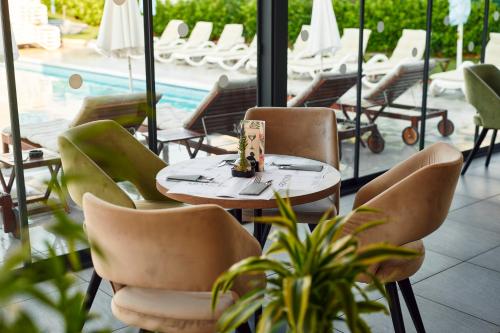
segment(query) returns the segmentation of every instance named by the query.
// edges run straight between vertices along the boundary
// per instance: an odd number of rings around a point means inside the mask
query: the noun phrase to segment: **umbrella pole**
[[[133,82],[132,69],[131,58],[132,57],[128,56],[128,62],[129,78],[129,89],[132,93],[133,89]]]
[[[459,24],[457,27],[458,36],[457,43],[457,50],[456,61],[456,65],[457,69],[462,63],[463,51],[463,24]]]

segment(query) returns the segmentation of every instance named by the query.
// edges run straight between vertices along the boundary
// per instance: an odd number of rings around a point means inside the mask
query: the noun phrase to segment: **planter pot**
[[[253,167],[251,170],[243,171],[237,170],[236,168],[232,168],[231,171],[233,177],[246,178],[251,178],[255,176],[255,170]]]

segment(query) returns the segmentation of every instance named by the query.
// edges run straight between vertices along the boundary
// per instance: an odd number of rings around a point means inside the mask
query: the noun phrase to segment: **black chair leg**
[[[251,333],[251,330],[249,325],[248,322],[245,322],[245,323],[241,325],[236,329],[236,333]]]
[[[491,156],[493,152],[495,144],[497,133],[497,132],[496,128],[493,132],[490,144],[488,151],[487,160],[486,158],[485,166],[488,167],[490,163]]]
[[[89,312],[98,290],[102,279],[94,270],[86,292],[85,298],[83,304],[83,310],[87,313]]]
[[[476,142],[479,134],[479,126],[476,125],[475,127],[474,138],[474,142]]]
[[[418,307],[412,288],[409,278],[398,282],[399,287],[401,291],[410,314],[413,322],[415,326],[417,333],[425,333],[425,329]]]
[[[399,301],[397,286],[396,282],[391,282],[384,285],[388,295],[389,306],[395,333],[405,333],[404,323],[401,309],[401,305]]]
[[[473,159],[475,154],[476,154],[480,147],[489,129],[483,128],[474,146],[465,163],[461,173],[463,175],[465,174]]]

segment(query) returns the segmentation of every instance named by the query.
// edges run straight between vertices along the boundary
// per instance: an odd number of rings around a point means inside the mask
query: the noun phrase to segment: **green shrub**
[[[245,27],[245,37],[249,41],[256,32],[256,21],[257,11],[256,0],[180,0],[174,3],[170,0],[157,0],[157,13],[154,19],[154,30],[157,35],[161,34],[170,19],[183,19],[192,29],[196,22],[202,20],[214,22],[212,38],[217,39],[226,23],[243,23]],[[371,0],[366,2],[365,15],[365,24],[367,28],[372,30],[367,52],[390,52],[395,46],[403,28],[426,29],[426,8],[427,2],[423,0]],[[456,52],[456,27],[447,26],[443,23],[448,13],[448,0],[434,0],[432,48],[434,55],[454,57]],[[99,25],[105,0],[56,0],[56,7],[58,12],[62,12],[62,6],[66,5],[66,15],[75,17],[91,25]],[[464,27],[464,51],[477,55],[481,49],[483,9],[484,1],[472,1],[472,12],[467,23]],[[289,0],[289,38],[292,43],[299,34],[301,25],[310,23],[310,19],[312,8],[312,0]],[[359,1],[353,0],[334,0],[334,8],[340,29],[347,27],[357,27],[359,23]],[[499,9],[499,5],[491,2],[490,11],[490,31],[500,31],[500,21],[494,21],[493,13]],[[385,29],[382,33],[377,32],[377,24],[380,20],[385,23]],[[474,49],[470,52],[467,46],[470,42],[474,42]],[[42,0],[48,5],[51,0]]]

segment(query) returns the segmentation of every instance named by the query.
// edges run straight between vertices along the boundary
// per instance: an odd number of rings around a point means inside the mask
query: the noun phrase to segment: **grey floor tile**
[[[61,317],[56,313],[42,304],[38,301],[34,299],[27,300],[10,306],[26,310],[32,317],[42,331],[46,332],[55,333],[64,332],[64,324]],[[111,301],[111,297],[100,291],[97,294],[91,310],[91,313],[96,315],[96,318],[86,324],[83,331],[87,332],[99,329],[110,329],[115,330],[127,326],[113,317],[110,306]],[[86,284],[82,284],[75,287],[75,290],[83,291],[86,287]],[[55,295],[54,293],[50,293],[47,295]]]
[[[415,293],[428,299],[453,308],[481,319],[500,326],[500,283],[500,273],[468,263],[462,263],[441,273],[417,283],[413,286]]]
[[[500,272],[500,247],[491,250],[476,257],[475,257],[468,261],[474,264]]]
[[[410,279],[412,283],[416,283],[422,280],[445,270],[461,262],[460,260],[426,249],[425,258],[424,262],[422,266],[418,272],[413,276]]]
[[[89,268],[75,273],[76,275],[80,277],[83,281],[90,282],[93,271],[93,268]],[[111,285],[109,281],[105,280],[102,280],[101,285],[100,283],[99,289],[110,296],[113,296],[114,293]]]
[[[500,233],[495,233],[486,231],[473,225],[472,220],[470,224],[460,223],[449,218],[445,222],[439,229],[424,239],[426,248],[444,255],[462,260],[467,260],[477,255],[500,245]]]
[[[431,333],[434,332],[439,333],[443,332],[464,333],[498,333],[500,327],[448,307],[417,296],[416,298],[426,331]],[[382,313],[377,313],[364,316],[373,333],[381,333],[394,332],[391,317]],[[401,295],[400,300],[402,303],[402,308],[406,332],[416,332]],[[349,331],[345,324],[339,324],[337,328],[343,332],[348,333]],[[383,299],[383,303],[387,306],[387,302]]]
[[[452,211],[472,204],[480,201],[481,199],[476,198],[457,193],[455,193],[450,209],[450,211]]]
[[[492,179],[487,179],[473,175],[466,174],[466,175],[461,177],[458,183],[457,188],[457,193],[471,197],[474,197],[479,199],[483,199],[494,196],[500,194],[500,180]]]
[[[343,196],[340,199],[340,215],[345,215],[350,212],[351,212],[353,205],[355,197],[355,194],[351,194]]]
[[[500,154],[496,153],[498,154],[492,156],[489,167],[486,168],[484,165],[484,161],[481,161],[482,163],[475,165],[470,167],[466,174],[467,175],[471,175],[485,178],[490,179],[500,180],[500,167],[499,169],[500,161]]]
[[[495,197],[490,199],[481,201],[463,208],[454,211],[449,214],[449,218],[453,220],[461,223],[488,231],[495,232],[500,234],[500,222],[499,218],[500,214],[500,197]],[[500,184],[499,189],[500,191]]]

